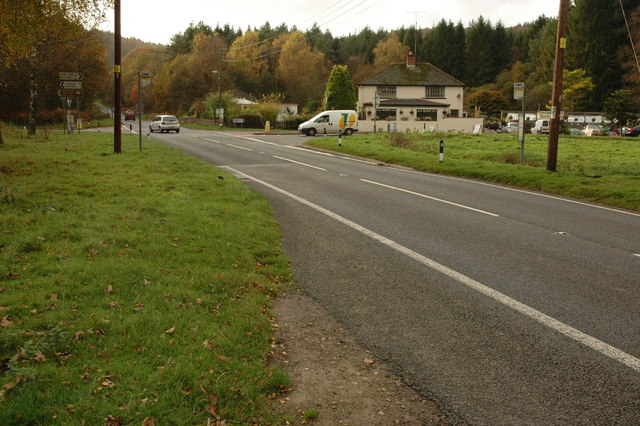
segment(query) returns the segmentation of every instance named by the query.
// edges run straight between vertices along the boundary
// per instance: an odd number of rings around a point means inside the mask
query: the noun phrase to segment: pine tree
[[[496,70],[494,59],[495,52],[493,48],[494,35],[491,23],[480,16],[477,21],[473,21],[468,29],[466,42],[465,55],[466,84],[473,87],[491,83],[500,70]]]
[[[591,94],[589,105],[590,109],[598,110],[602,108],[603,103],[612,92],[622,87],[622,79],[623,71],[616,56],[620,46],[629,43],[619,0],[580,0],[570,9],[567,57],[567,69],[583,68],[593,80],[596,87]],[[638,0],[628,0],[621,2],[627,11],[631,11]]]
[[[332,70],[327,83],[325,95],[326,103],[325,109],[355,109],[357,103],[355,89],[347,67],[339,65],[335,65]]]

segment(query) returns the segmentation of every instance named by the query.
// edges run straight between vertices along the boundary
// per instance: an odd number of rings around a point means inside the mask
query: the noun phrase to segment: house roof
[[[364,80],[359,84],[360,86],[383,85],[408,86],[463,86],[465,84],[441,70],[430,63],[417,63],[415,67],[409,67],[403,62],[399,63],[392,63],[380,72]]]
[[[422,98],[418,99],[399,99],[394,98],[390,99],[381,99],[378,108],[391,107],[407,106],[408,107],[449,107],[451,104],[433,101]],[[364,103],[364,106],[372,106],[372,102],[367,102],[369,103]]]

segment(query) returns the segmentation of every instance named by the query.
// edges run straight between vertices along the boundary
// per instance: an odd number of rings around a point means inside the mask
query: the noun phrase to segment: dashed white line
[[[316,166],[301,162],[283,157],[273,155],[275,156],[272,157],[279,159],[297,164],[312,168],[323,171],[327,171],[326,169]]]
[[[466,209],[487,215],[495,217],[501,217],[497,214],[478,209],[468,206],[453,202],[430,196],[416,192],[392,186],[381,183],[368,180],[364,179],[360,179],[360,181],[403,192],[407,193],[432,200],[462,208]]]
[[[389,239],[312,202],[266,182],[243,173],[241,174],[254,181],[301,203],[349,227],[448,277],[543,325],[560,333],[587,347],[640,373],[640,359],[566,324],[487,286]],[[226,168],[235,173],[242,173],[230,167]]]
[[[248,148],[240,146],[239,146],[232,144],[227,144],[227,146],[233,147],[239,149],[253,152],[253,149]]]

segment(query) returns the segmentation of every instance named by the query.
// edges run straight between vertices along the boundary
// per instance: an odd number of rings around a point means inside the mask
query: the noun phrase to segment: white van
[[[532,126],[531,133],[534,134],[548,134],[549,132],[550,120],[548,119],[540,119],[535,122],[533,128]]]
[[[311,119],[299,125],[298,131],[309,136],[314,136],[317,134],[335,134],[342,133],[348,136],[358,131],[357,126],[357,118],[356,111],[352,110],[332,110],[328,111],[323,111]]]

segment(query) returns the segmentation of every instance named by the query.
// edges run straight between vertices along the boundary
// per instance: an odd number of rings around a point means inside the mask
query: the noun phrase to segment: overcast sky
[[[244,31],[249,27],[260,27],[267,21],[274,27],[284,23],[290,28],[295,25],[298,29],[305,30],[316,22],[323,31],[328,30],[335,36],[357,33],[367,25],[374,30],[381,28],[389,30],[416,25],[420,28],[431,28],[442,19],[462,22],[466,28],[473,19],[483,16],[494,24],[500,21],[506,26],[532,21],[542,14],[553,18],[558,14],[559,0],[366,0],[224,0],[121,0],[121,28],[123,37],[135,37],[144,41],[167,44],[173,35],[184,31],[190,24],[202,21],[212,27],[227,24]],[[112,10],[107,22],[99,28],[114,32]]]

